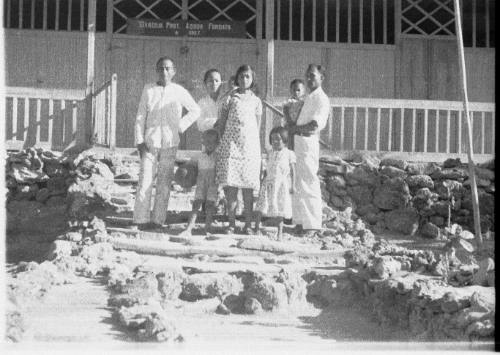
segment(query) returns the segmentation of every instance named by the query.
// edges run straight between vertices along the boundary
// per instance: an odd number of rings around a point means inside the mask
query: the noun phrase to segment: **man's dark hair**
[[[326,68],[324,66],[317,64],[309,64],[307,70],[308,71],[317,70],[324,78],[325,76]]]
[[[301,84],[305,86],[305,84],[304,80],[296,78],[297,79],[293,79],[290,84],[290,88],[292,88],[294,85]]]
[[[169,60],[173,65],[175,68],[175,64],[174,62],[171,58],[167,56],[163,56],[158,59],[156,63],[156,67],[158,67],[158,65],[162,62],[166,60]]]

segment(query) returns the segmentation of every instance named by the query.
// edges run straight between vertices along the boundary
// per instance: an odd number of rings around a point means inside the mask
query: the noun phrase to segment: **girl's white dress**
[[[291,183],[291,172],[290,165],[295,163],[295,153],[286,148],[284,148],[279,151],[269,151],[266,163],[266,176],[261,187],[256,207],[256,210],[260,212],[265,216],[270,217],[282,217],[287,219],[292,217],[292,204],[290,191]]]

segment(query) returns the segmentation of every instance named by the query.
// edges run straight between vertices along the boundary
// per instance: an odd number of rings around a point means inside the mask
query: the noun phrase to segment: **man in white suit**
[[[322,201],[319,177],[317,175],[319,167],[319,133],[325,126],[329,117],[330,107],[329,100],[321,86],[325,76],[325,68],[316,64],[310,64],[306,72],[306,82],[309,90],[298,118],[296,125],[291,130],[295,134],[294,149],[296,156],[296,188],[293,198],[293,220],[297,227],[298,233],[306,230],[309,235],[322,228]]]
[[[163,57],[157,60],[156,69],[158,76],[158,82],[146,84],[142,93],[136,118],[135,129],[136,145],[141,157],[141,168],[134,209],[133,219],[134,223],[144,228],[160,226],[165,222],[170,192],[170,187],[174,173],[175,158],[179,141],[179,134],[183,132],[196,121],[200,114],[200,108],[186,89],[171,81],[176,72],[173,61],[167,57]],[[154,198],[154,208],[151,216],[151,203],[153,184],[156,175],[156,192]],[[187,114],[182,116],[183,108],[187,109]]]

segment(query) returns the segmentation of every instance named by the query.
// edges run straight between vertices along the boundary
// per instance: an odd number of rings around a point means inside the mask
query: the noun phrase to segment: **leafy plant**
[[[470,232],[466,230],[463,230],[461,226],[457,224],[444,228],[444,238],[447,240],[442,250],[441,261],[444,267],[444,275],[445,280],[448,280],[450,272],[450,266],[458,266],[460,262],[456,255],[457,251],[467,256],[467,259],[473,259],[473,253],[475,249],[473,245],[468,241],[474,239],[474,235]]]

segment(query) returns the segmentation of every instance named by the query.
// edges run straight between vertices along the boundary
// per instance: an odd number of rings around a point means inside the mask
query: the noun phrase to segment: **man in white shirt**
[[[293,219],[298,231],[309,230],[308,235],[322,228],[322,202],[320,184],[318,175],[319,163],[319,133],[325,126],[329,117],[330,107],[329,99],[321,87],[325,74],[325,68],[316,64],[310,64],[306,72],[306,81],[309,91],[295,126],[290,130],[295,134],[294,149],[296,156],[296,188],[293,198]]]
[[[175,159],[179,140],[179,134],[183,132],[196,121],[200,114],[200,108],[186,89],[171,81],[176,72],[173,61],[167,57],[162,57],[157,61],[156,68],[158,82],[146,84],[142,93],[136,118],[135,131],[136,145],[141,157],[141,169],[137,191],[133,217],[134,223],[145,227],[161,226],[165,221],[167,212],[171,181],[173,180]],[[153,212],[151,217],[151,203],[153,184],[155,176],[157,177]],[[189,112],[182,117],[183,107]]]

